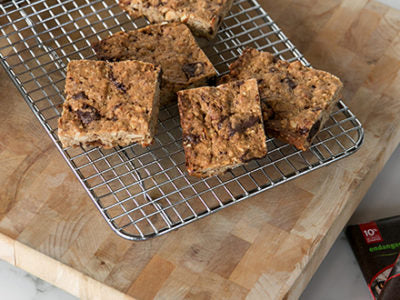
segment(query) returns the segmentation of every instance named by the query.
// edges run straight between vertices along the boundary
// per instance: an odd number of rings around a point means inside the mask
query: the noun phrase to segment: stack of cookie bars
[[[193,34],[211,39],[216,35],[219,26],[232,5],[232,0],[173,1],[159,0],[119,0],[120,7],[134,17],[146,17],[153,25],[129,32],[119,32],[92,44],[98,60],[84,60],[72,61],[68,64],[65,91],[66,97],[59,123],[58,135],[64,147],[75,146],[101,146],[105,148],[128,145],[135,142],[145,147],[151,144],[156,131],[159,107],[178,100],[187,170],[190,175],[201,177],[217,175],[251,160],[264,157],[267,153],[266,137],[265,132],[304,151],[309,148],[314,138],[323,126],[340,97],[343,83],[336,77],[326,72],[305,67],[299,62],[290,63],[276,59],[272,54],[251,49],[244,50],[242,54],[230,67],[230,73],[218,79],[218,86],[211,86],[217,74],[212,64],[196,42]]]

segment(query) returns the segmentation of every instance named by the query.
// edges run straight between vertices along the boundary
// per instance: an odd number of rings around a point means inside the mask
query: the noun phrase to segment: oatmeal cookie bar
[[[119,4],[121,8],[129,13],[132,17],[137,18],[144,16],[152,23],[171,22],[179,22],[187,24],[193,32],[194,34],[211,39],[215,36],[223,19],[232,7],[233,0],[200,0],[196,1],[176,0],[172,0],[168,1],[164,0],[119,0]]]
[[[178,104],[183,134],[183,145],[185,153],[187,170],[190,175],[201,177],[206,177],[220,174],[231,168],[239,166],[252,159],[264,157],[267,153],[266,138],[263,126],[257,83],[255,79],[243,81],[237,81],[215,87],[202,87],[178,92]]]
[[[227,82],[233,80],[245,80],[253,77],[258,80],[259,89],[262,105],[263,115],[266,131],[273,136],[293,145],[298,149],[305,151],[309,148],[314,138],[323,126],[339,99],[343,85],[339,78],[326,72],[306,67],[298,61],[290,63],[275,58],[272,54],[265,52],[260,52],[254,49],[246,49],[240,57],[230,67],[230,73],[222,78],[220,82]]]
[[[152,25],[137,30],[126,32],[119,32],[100,41],[92,45],[99,59],[111,61],[120,61],[130,59],[134,59],[151,63],[157,65],[161,65],[163,73],[161,87],[160,103],[165,104],[176,98],[176,92],[183,89],[205,85],[212,78],[216,77],[216,72],[212,64],[204,53],[197,44],[193,36],[185,24],[175,24]]]
[[[105,148],[110,148],[118,145],[125,146],[138,141],[143,147],[151,144],[155,131],[159,108],[159,98],[160,68],[148,63],[129,61],[110,63],[101,61],[81,60],[75,60],[68,63],[65,89],[66,99],[63,105],[63,111],[58,123],[58,135],[64,147],[81,145],[86,146],[101,146]]]

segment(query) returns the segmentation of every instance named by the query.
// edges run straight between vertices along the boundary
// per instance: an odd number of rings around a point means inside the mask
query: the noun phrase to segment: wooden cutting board
[[[324,69],[339,75],[345,82],[344,100],[363,123],[365,130],[365,142],[360,151],[350,157],[259,195],[164,236],[146,242],[129,242],[117,236],[106,224],[3,70],[0,73],[0,258],[32,273],[84,299],[204,299],[296,299],[300,294],[377,175],[400,141],[400,12],[373,1],[359,0],[333,0],[275,1],[262,1],[262,5],[315,67]]]

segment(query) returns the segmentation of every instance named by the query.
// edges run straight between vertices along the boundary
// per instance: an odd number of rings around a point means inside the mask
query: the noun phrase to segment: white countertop
[[[0,260],[0,299],[11,300],[74,300],[78,299],[70,294],[16,267],[15,267],[4,261]]]

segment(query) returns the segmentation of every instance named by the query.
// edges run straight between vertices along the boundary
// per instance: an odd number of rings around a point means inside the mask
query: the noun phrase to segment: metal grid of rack
[[[98,209],[112,229],[122,237],[132,240],[142,240],[166,233],[249,197],[354,153],[361,145],[363,138],[363,130],[360,123],[344,103],[340,102],[309,151],[303,152],[272,138],[267,139],[269,153],[265,158],[253,161],[219,176],[203,179],[191,177],[186,174],[177,106],[169,105],[160,109],[158,132],[153,145],[145,149],[137,145],[133,145],[106,150],[96,147],[88,149],[78,148],[62,148],[57,136],[57,120],[62,110],[65,67],[71,59],[89,59],[95,56],[90,43],[121,30],[131,30],[148,24],[145,19],[133,20],[119,8],[115,0],[49,0],[17,0],[0,3],[0,55],[2,64],[32,110],[88,193]],[[281,59],[291,61],[298,60],[309,67],[307,61],[255,0],[236,0],[231,11],[224,21],[215,40],[211,43],[199,42],[221,76],[227,72],[229,64],[239,56],[244,48],[251,47],[272,52]]]

